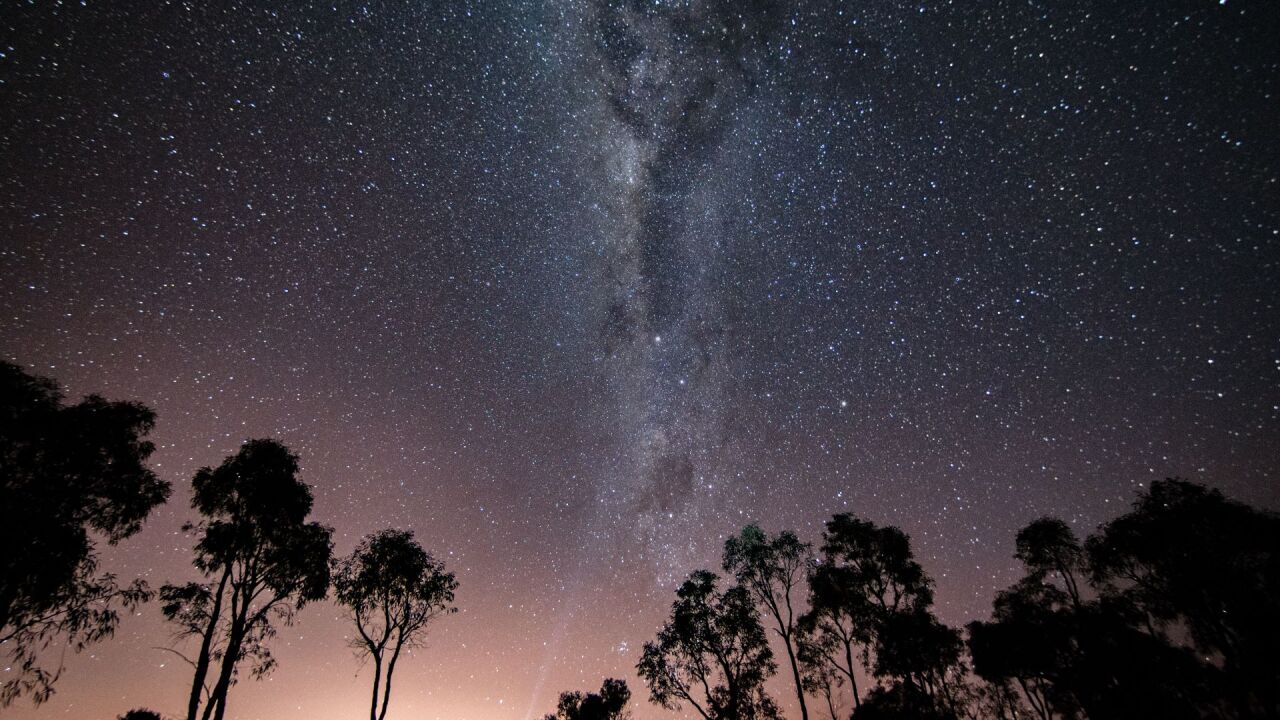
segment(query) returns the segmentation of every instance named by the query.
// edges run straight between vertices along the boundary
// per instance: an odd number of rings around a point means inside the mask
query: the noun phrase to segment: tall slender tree
[[[853,708],[857,710],[861,701],[858,683],[859,666],[856,658],[864,657],[873,636],[871,606],[862,594],[853,592],[843,583],[844,576],[841,569],[829,563],[814,566],[809,579],[809,611],[799,619],[801,663],[814,667],[811,673],[823,678],[825,674],[818,666],[828,667],[849,684]]]
[[[40,653],[55,642],[65,642],[76,652],[111,635],[119,623],[119,607],[132,609],[152,595],[141,580],[122,586],[112,574],[98,572],[97,541],[113,545],[137,533],[151,510],[168,498],[171,488],[145,465],[154,445],[145,439],[154,426],[154,413],[140,403],[108,401],[93,395],[74,405],[66,405],[55,382],[28,374],[16,365],[0,361],[0,653],[9,659],[0,691],[0,708],[27,694],[38,704],[50,696],[62,668],[42,668]]]
[[[912,553],[908,536],[896,527],[882,527],[848,514],[837,514],[826,524],[821,560],[810,574],[810,610],[801,620],[803,660],[807,663],[824,663],[850,684],[855,718],[888,716],[953,717],[961,711],[966,691],[962,686],[961,638],[957,631],[940,623],[932,612],[932,583]],[[862,660],[880,684],[864,697],[858,690],[856,657]]]
[[[776,706],[764,688],[764,682],[777,671],[753,598],[745,588],[736,585],[721,593],[716,590],[717,576],[709,571],[701,570],[692,573],[679,589],[669,618],[654,641],[646,643],[636,670],[650,688],[650,700],[666,708],[675,709],[686,702],[705,720],[773,720],[779,717]]]
[[[427,625],[437,617],[457,611],[452,605],[457,584],[454,574],[449,572],[414,540],[412,532],[388,529],[367,536],[350,556],[338,563],[334,579],[335,595],[338,603],[347,609],[357,629],[357,637],[352,643],[361,654],[366,654],[373,660],[374,672],[370,720],[383,720],[387,712],[394,673],[402,651],[421,645]]]
[[[932,602],[931,584],[922,567],[914,560],[907,535],[895,527],[881,527],[847,513],[836,515],[825,524],[820,562],[812,567],[809,578],[809,610],[798,623],[804,635],[805,655],[810,662],[826,662],[849,683],[854,710],[860,709],[863,697],[858,685],[859,659],[865,664],[871,657],[888,620],[899,613],[911,613],[928,607]]]
[[[804,582],[812,564],[812,546],[800,541],[794,533],[785,530],[772,538],[755,525],[747,525],[738,536],[727,539],[724,549],[723,566],[726,572],[733,573],[738,584],[748,589],[760,605],[764,607],[774,624],[773,629],[781,639],[789,663],[802,720],[809,720],[805,689],[797,656],[797,623],[799,615],[794,604],[802,599]]]
[[[273,621],[289,625],[304,604],[325,597],[330,581],[331,529],[306,519],[314,502],[309,487],[297,478],[298,457],[276,440],[250,440],[216,468],[202,468],[193,479],[193,506],[204,518],[186,529],[198,533],[194,564],[207,582],[165,586],[161,592],[166,617],[178,625],[180,634],[199,638],[199,649],[191,663],[195,669],[188,701],[187,720],[221,720],[225,716],[228,692],[243,661],[252,660],[251,675],[260,678],[275,665],[266,643],[276,633]]]

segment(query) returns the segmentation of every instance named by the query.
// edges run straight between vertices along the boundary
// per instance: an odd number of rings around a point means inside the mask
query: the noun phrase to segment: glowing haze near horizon
[[[0,354],[83,394],[142,400],[158,412],[154,466],[177,490],[137,537],[104,554],[107,569],[159,583],[191,579],[187,483],[198,466],[216,464],[248,437],[275,436],[297,451],[316,496],[315,518],[335,526],[338,553],[383,526],[409,528],[460,577],[459,613],[431,628],[429,646],[401,663],[390,718],[523,720],[553,710],[557,693],[627,678],[639,720],[673,716],[650,705],[632,669],[686,572],[716,565],[723,538],[750,520],[818,541],[823,520],[841,510],[904,528],[937,585],[940,616],[954,625],[986,614],[993,593],[1016,578],[1012,534],[1035,516],[1060,514],[1082,533],[1123,510],[1144,483],[1172,474],[1214,484],[1247,501],[1275,508],[1280,450],[1280,151],[1280,6],[1273,2],[1118,3],[588,2],[505,3],[7,3],[0,11]],[[23,702],[6,712],[11,718],[110,717],[137,705],[177,714],[190,678],[154,605],[122,622],[117,638],[69,659],[56,696],[38,711]],[[332,604],[315,604],[273,643],[281,664],[268,681],[238,684],[228,703],[233,718],[352,718],[366,712],[368,677],[344,643],[348,627]]]

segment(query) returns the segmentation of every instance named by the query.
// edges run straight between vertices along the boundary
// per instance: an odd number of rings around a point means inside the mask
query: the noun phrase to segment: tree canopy
[[[138,402],[112,402],[92,394],[75,405],[66,405],[55,382],[30,375],[14,364],[0,361],[0,649],[8,658],[11,674],[0,688],[0,708],[27,694],[38,704],[50,696],[61,669],[41,666],[41,652],[55,642],[67,642],[76,652],[111,635],[119,623],[119,608],[133,608],[151,595],[142,580],[121,585],[113,574],[99,571],[97,541],[115,544],[137,533],[151,510],[168,499],[171,484],[157,477],[145,464],[155,447],[146,438],[155,424],[154,412]],[[40,552],[21,551],[35,546]]]
[[[673,710],[685,702],[706,720],[770,720],[779,716],[776,706],[763,685],[777,670],[754,600],[745,588],[737,584],[722,592],[717,590],[717,576],[710,571],[700,570],[693,572],[680,587],[669,618],[659,632],[656,640],[645,644],[637,670],[649,687],[651,701]]]
[[[359,652],[370,657],[375,665],[370,720],[382,720],[386,716],[394,671],[403,650],[420,645],[427,625],[438,616],[457,611],[452,605],[457,584],[454,574],[449,572],[414,540],[412,532],[388,529],[373,534],[363,540],[350,556],[338,563],[333,581],[336,599],[350,613],[357,630],[357,639],[352,642]]]
[[[627,715],[626,708],[632,694],[623,680],[610,678],[604,680],[599,693],[565,692],[560,694],[556,713],[545,715],[544,720],[621,720]]]
[[[313,503],[310,487],[297,478],[298,457],[274,439],[250,440],[216,468],[201,468],[193,479],[193,505],[203,520],[186,528],[197,535],[194,564],[207,582],[165,586],[161,591],[164,615],[178,626],[181,635],[199,638],[199,649],[191,663],[195,671],[188,703],[188,720],[223,720],[229,689],[238,676],[239,663],[249,659],[254,678],[268,674],[275,665],[266,643],[275,632],[273,621],[288,624],[306,603],[325,597],[330,583],[331,529],[307,519]],[[214,661],[219,664],[211,686],[208,682]]]
[[[782,643],[792,673],[794,686],[802,720],[809,720],[804,685],[797,655],[797,623],[800,613],[795,604],[803,599],[803,587],[812,559],[812,547],[807,543],[801,542],[793,532],[783,531],[771,537],[755,525],[747,525],[740,534],[726,540],[723,557],[723,566],[726,572],[733,573],[738,584],[748,589],[774,622],[774,629]]]
[[[828,521],[823,537],[821,561],[809,574],[810,610],[800,622],[805,632],[802,656],[812,678],[828,677],[849,683],[855,717],[881,716],[891,708],[914,708],[915,714],[954,714],[963,643],[959,632],[940,623],[930,610],[933,602],[932,582],[911,551],[909,536],[894,526],[883,527],[843,512]],[[865,706],[858,687],[859,661],[883,685],[874,689],[870,707]]]
[[[1220,492],[1178,479],[1159,481],[1140,493],[1131,511],[1103,525],[1082,546],[1064,522],[1053,518],[1038,519],[1018,534],[1016,555],[1026,566],[1027,576],[997,596],[992,621],[970,623],[969,644],[976,673],[993,682],[1018,686],[1038,717],[1122,718],[1145,715],[1165,717],[1273,717],[1280,714],[1276,679],[1280,674],[1274,652],[1280,629],[1280,518],[1225,498]]]

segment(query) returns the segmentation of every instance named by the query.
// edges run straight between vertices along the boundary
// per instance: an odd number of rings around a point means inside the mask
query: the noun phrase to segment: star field
[[[554,709],[556,694],[625,676],[636,691],[636,720],[672,715],[645,702],[632,668],[688,571],[716,565],[723,539],[752,520],[814,541],[831,513],[848,512],[905,529],[936,583],[940,617],[951,625],[987,615],[993,593],[1014,580],[1013,533],[1036,516],[1058,514],[1084,533],[1125,509],[1141,484],[1178,474],[1266,508],[1280,506],[1280,44],[1280,11],[1273,2],[1117,3],[912,3],[551,0],[483,3],[13,2],[0,13],[0,354],[83,394],[142,400],[158,412],[154,466],[176,491],[139,536],[105,553],[107,567],[158,583],[190,579],[189,478],[253,437],[277,437],[296,451],[341,554],[381,527],[408,528],[459,576],[458,608],[401,668],[391,717],[529,719]],[[116,714],[139,704],[175,712],[189,676],[154,605],[108,641],[72,659],[50,703],[11,709],[17,718]],[[339,718],[363,711],[366,691],[338,609],[321,602],[277,638],[279,667],[267,682],[243,682],[231,693],[232,715],[243,718]]]

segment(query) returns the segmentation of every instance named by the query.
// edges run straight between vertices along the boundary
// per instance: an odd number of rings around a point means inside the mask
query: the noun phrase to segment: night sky
[[[630,681],[638,720],[676,716],[651,706],[632,669],[689,570],[716,568],[723,539],[749,521],[818,541],[824,519],[839,511],[904,528],[937,585],[939,616],[951,625],[986,616],[994,592],[1018,578],[1012,536],[1036,516],[1059,514],[1082,534],[1125,509],[1145,482],[1179,474],[1267,508],[1280,502],[1280,2],[732,2],[728,0],[547,0],[543,2],[10,2],[0,11],[0,355],[83,393],[144,401],[159,413],[153,466],[176,490],[139,535],[103,555],[105,568],[153,583],[191,580],[189,478],[253,437],[277,437],[296,451],[342,555],[371,530],[406,527],[459,576],[458,613],[435,624],[428,646],[400,664],[390,718],[522,720],[552,711],[560,690],[597,688],[605,675]],[[123,621],[116,638],[73,658],[44,708],[17,703],[12,718],[108,717],[140,705],[171,713],[183,708],[191,669],[160,648],[174,643],[154,604]],[[319,602],[274,641],[280,665],[268,681],[235,686],[228,705],[234,718],[331,720],[367,713],[369,677],[344,643],[351,630],[334,605]]]

